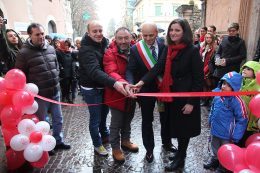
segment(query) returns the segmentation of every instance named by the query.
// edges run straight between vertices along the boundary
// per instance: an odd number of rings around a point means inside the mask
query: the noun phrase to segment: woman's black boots
[[[177,138],[178,142],[178,149],[177,153],[173,156],[168,159],[172,161],[171,162],[168,166],[165,167],[165,171],[169,171],[169,172],[184,168],[185,161],[187,148],[189,143],[189,139],[191,138]]]

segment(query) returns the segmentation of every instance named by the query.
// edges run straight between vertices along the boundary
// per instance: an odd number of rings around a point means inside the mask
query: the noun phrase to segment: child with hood
[[[225,172],[225,170],[219,163],[217,156],[217,152],[220,147],[225,144],[230,143],[238,143],[242,137],[246,128],[247,124],[247,113],[246,106],[241,97],[237,96],[215,96],[213,100],[212,105],[210,112],[209,119],[209,124],[211,128],[211,142],[212,154],[210,159],[203,165],[205,169],[214,169],[218,167],[217,172]],[[238,72],[233,71],[226,74],[220,80],[217,88],[212,91],[217,92],[224,92],[239,91],[241,87],[242,81],[242,77]]]
[[[241,73],[243,77],[243,79],[241,91],[258,91],[260,90],[260,86],[257,83],[256,78],[256,74],[260,69],[260,63],[258,62],[252,61],[248,61],[243,65],[241,69]],[[243,146],[244,148],[246,139],[251,135],[258,132],[260,128],[257,124],[258,124],[259,118],[258,118],[252,114],[250,110],[248,109],[248,121],[247,128],[239,144],[242,148]],[[241,96],[248,108],[249,104],[250,100],[254,97],[251,95],[244,95],[246,96]]]

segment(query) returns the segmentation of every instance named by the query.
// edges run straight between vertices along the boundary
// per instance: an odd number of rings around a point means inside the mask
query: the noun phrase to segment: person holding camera
[[[23,43],[22,42],[22,41],[16,32],[12,29],[6,29],[5,25],[7,22],[8,21],[0,16],[0,59],[1,63],[0,72],[1,73],[5,74],[6,72],[14,67],[17,54],[21,48]]]
[[[217,51],[215,55],[215,64],[212,64],[216,67],[213,73],[213,76],[215,80],[215,86],[216,86],[221,77],[225,74],[229,72],[234,71],[239,72],[242,61],[246,59],[247,51],[246,47],[245,42],[242,38],[239,37],[239,24],[237,23],[231,23],[228,28],[228,36],[225,36],[221,42]]]

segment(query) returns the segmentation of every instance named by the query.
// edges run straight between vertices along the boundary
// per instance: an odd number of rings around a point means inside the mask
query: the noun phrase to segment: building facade
[[[36,0],[0,0],[0,9],[4,15],[4,16],[8,21],[7,28],[11,28],[18,32],[20,32],[22,36],[26,36],[26,32],[27,28],[30,23],[35,22],[42,24],[44,26],[46,34],[56,33],[60,33],[65,35],[68,37],[72,38],[73,29],[72,28],[71,16],[70,1],[68,0],[40,0],[42,1]]]
[[[158,26],[160,28],[166,30],[170,22],[174,19],[180,17],[178,12],[176,11],[181,5],[185,4],[189,4],[190,0],[180,0],[176,1],[172,0],[137,0],[136,4],[135,5],[135,9],[133,13],[133,23],[135,27],[135,31],[139,26],[139,25],[145,21],[151,21],[155,22]],[[200,0],[194,0],[194,5],[200,8]]]
[[[131,31],[133,28],[133,13],[135,8],[135,4],[137,0],[120,0],[120,4],[121,14],[122,12],[121,16],[122,16],[120,23],[120,26],[125,26],[129,28]]]
[[[247,60],[251,60],[255,54],[256,49],[258,40],[260,36],[260,0],[217,0],[219,1],[213,0],[202,0],[202,5],[205,10],[204,22],[206,26],[211,25],[216,25],[218,34],[227,34],[227,29],[229,24],[233,22],[239,23],[240,27],[239,32],[240,36],[245,40],[247,48]]]

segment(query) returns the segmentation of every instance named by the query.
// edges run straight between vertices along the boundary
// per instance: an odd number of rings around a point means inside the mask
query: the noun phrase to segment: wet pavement
[[[148,173],[157,173],[164,172],[164,167],[169,162],[168,158],[171,154],[164,151],[161,147],[159,114],[155,112],[154,125],[155,146],[154,153],[155,158],[152,163],[148,163],[144,158],[146,152],[142,144],[141,129],[141,119],[140,108],[136,108],[135,116],[132,122],[132,142],[139,144],[139,153],[134,153],[124,152],[126,157],[126,162],[123,164],[118,164],[114,162],[111,153],[111,148],[108,144],[104,146],[110,153],[108,157],[104,157],[94,154],[94,150],[88,128],[88,122],[89,114],[86,107],[70,107],[64,106],[62,107],[64,118],[64,138],[66,143],[71,143],[72,149],[65,151],[58,151],[55,156],[51,156],[47,165],[42,169],[32,168],[28,168],[28,166],[15,172],[52,173],[91,173],[89,172],[98,173],[129,173],[133,172]],[[196,173],[210,173],[214,171],[206,171],[203,167],[203,161],[208,158],[208,142],[209,130],[207,126],[207,118],[208,112],[206,107],[202,107],[202,131],[200,136],[191,139],[187,154],[184,170],[180,170],[175,172]],[[6,161],[4,157],[4,151],[3,140],[0,136],[0,173],[8,172],[6,168]],[[77,103],[82,102],[81,96],[78,96]],[[109,124],[111,115],[109,115],[107,123]],[[176,140],[172,139],[173,142],[176,146]],[[186,130],[184,126],[182,130]]]

